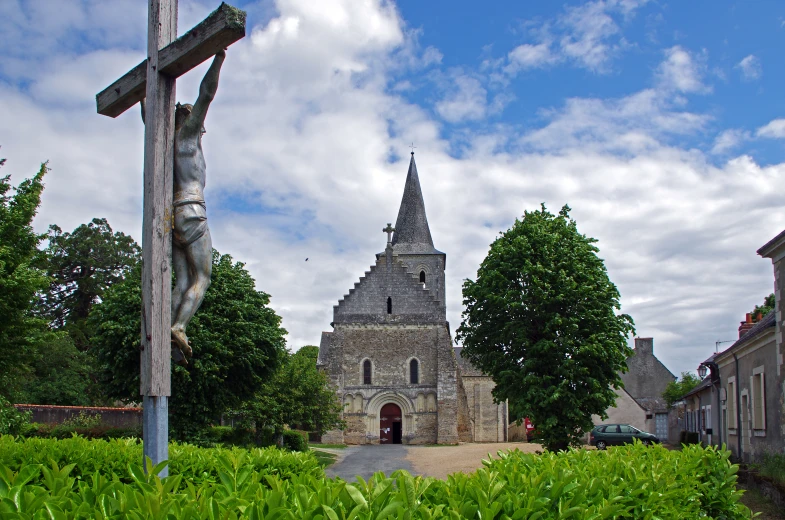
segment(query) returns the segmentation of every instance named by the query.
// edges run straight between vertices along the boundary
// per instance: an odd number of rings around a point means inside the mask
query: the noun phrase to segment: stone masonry
[[[395,229],[388,227],[388,242],[385,251],[376,255],[376,262],[334,308],[333,331],[322,333],[318,365],[327,375],[342,400],[345,431],[330,431],[322,437],[324,443],[375,444],[400,441],[404,444],[453,444],[459,441],[500,441],[506,438],[506,407],[493,404],[490,392],[494,386],[489,377],[474,371],[468,397],[446,319],[444,272],[447,256],[434,248],[428,224],[413,153]],[[390,421],[399,422],[401,439],[392,441],[383,434]],[[389,404],[397,405],[401,417],[381,417],[381,409]]]

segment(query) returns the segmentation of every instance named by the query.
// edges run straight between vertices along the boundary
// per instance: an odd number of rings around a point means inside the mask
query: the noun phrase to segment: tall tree
[[[44,290],[48,284],[47,274],[34,265],[39,254],[38,247],[44,236],[34,232],[32,222],[40,204],[44,176],[47,172],[47,166],[45,162],[33,178],[25,180],[15,189],[11,186],[10,176],[0,177],[0,367],[0,395],[12,398],[23,381],[23,376],[30,372],[30,364],[35,358],[37,345],[50,339],[45,322],[35,317],[31,311],[37,293]],[[6,161],[2,160],[0,166]]]
[[[231,257],[214,251],[212,281],[201,307],[189,325],[189,335],[194,354],[187,367],[173,365],[172,378],[173,394],[169,402],[170,422],[174,438],[187,439],[217,419],[229,408],[236,408],[252,397],[257,389],[275,372],[285,355],[285,330],[280,327],[281,319],[269,306],[269,295],[255,289],[253,279],[240,262],[234,263]],[[104,388],[111,397],[139,401],[139,368],[141,288],[141,268],[137,265],[124,280],[109,288],[100,303],[94,306],[90,319],[96,332],[93,341],[100,363]]]
[[[569,216],[569,207],[565,206],[554,216],[543,205],[539,211],[527,212],[491,244],[490,251],[478,270],[476,281],[466,280],[463,285],[464,311],[456,336],[464,345],[463,354],[477,367],[491,376],[496,384],[492,394],[497,402],[509,401],[511,417],[532,419],[547,449],[556,450],[579,444],[585,431],[591,428],[593,414],[606,418],[606,409],[616,403],[614,389],[623,386],[618,372],[626,370],[626,358],[633,353],[627,343],[629,335],[635,333],[631,316],[616,313],[620,308],[618,290],[608,277],[603,261],[597,255],[596,240],[578,232],[576,223]]]
[[[236,413],[247,422],[255,425],[259,435],[265,428],[277,437],[281,434],[285,426],[323,433],[328,430],[342,427],[341,413],[341,403],[334,389],[330,387],[327,377],[317,369],[318,346],[305,346],[296,352],[287,356],[273,376],[260,386],[252,399],[246,401]]]
[[[89,331],[85,330],[86,321],[92,307],[99,301],[110,286],[122,280],[139,260],[140,247],[132,238],[121,232],[114,232],[105,218],[94,218],[90,223],[80,225],[72,233],[64,232],[56,225],[50,225],[46,252],[46,268],[51,278],[49,290],[42,295],[41,311],[55,329],[66,329],[78,348],[86,351],[89,347]]]

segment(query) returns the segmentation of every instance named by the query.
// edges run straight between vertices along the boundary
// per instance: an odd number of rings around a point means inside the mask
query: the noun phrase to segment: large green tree
[[[35,266],[39,253],[38,246],[44,237],[33,230],[32,221],[38,210],[47,167],[44,162],[36,175],[23,181],[14,189],[8,176],[0,178],[0,368],[0,394],[12,399],[30,371],[30,364],[34,361],[41,344],[52,339],[45,322],[32,313],[33,304],[39,292],[46,288],[49,280],[45,272]],[[0,160],[1,167],[5,160]]]
[[[543,205],[539,211],[527,212],[491,244],[490,251],[478,270],[476,280],[464,280],[463,291],[465,309],[456,336],[464,345],[463,353],[474,365],[491,376],[496,384],[492,394],[497,402],[509,401],[510,416],[519,420],[526,417],[532,420],[546,448],[556,450],[579,444],[584,433],[592,427],[592,414],[607,418],[605,410],[616,402],[615,389],[623,386],[618,372],[627,370],[625,360],[632,352],[628,345],[628,337],[635,332],[633,321],[627,314],[616,314],[620,307],[618,289],[609,279],[602,259],[597,256],[596,240],[578,232],[576,222],[569,217],[569,207],[565,206],[554,216]]]
[[[256,390],[275,372],[285,355],[285,330],[280,327],[281,319],[269,306],[269,295],[255,289],[253,279],[241,263],[232,261],[231,257],[214,251],[212,281],[201,307],[189,325],[188,334],[194,353],[187,367],[172,364],[172,394],[169,404],[171,433],[174,439],[188,439],[216,420],[228,409],[238,407],[253,396]],[[94,306],[90,316],[94,328],[93,347],[97,351],[105,390],[112,397],[139,402],[139,370],[141,287],[141,267],[137,266],[125,278],[108,289],[100,303]]]
[[[258,437],[266,430],[278,437],[283,431],[285,426],[323,433],[328,430],[342,427],[341,413],[341,403],[335,391],[330,385],[326,375],[317,369],[318,346],[305,346],[296,352],[287,356],[274,375],[259,387],[252,399],[245,402],[236,413],[248,423],[256,426]]]
[[[70,234],[54,224],[49,228],[48,245],[45,251],[45,267],[51,279],[50,288],[41,296],[40,311],[50,322],[53,328],[66,330],[79,350],[88,350],[91,333],[86,327],[89,314],[93,306],[100,301],[107,289],[124,278],[139,260],[140,248],[131,237],[121,232],[114,232],[105,218],[94,218],[90,223],[80,225]]]

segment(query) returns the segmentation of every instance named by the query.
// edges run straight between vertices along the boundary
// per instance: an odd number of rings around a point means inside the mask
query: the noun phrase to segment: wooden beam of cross
[[[171,250],[174,144],[175,79],[245,35],[245,12],[223,3],[202,22],[175,41],[177,30],[177,0],[149,0],[147,59],[96,96],[98,113],[114,117],[146,98],[145,117],[143,229],[142,315],[140,377],[140,392],[143,396],[144,410],[143,422],[144,454],[155,464],[168,459],[168,398],[171,394]],[[168,476],[168,468],[164,468],[159,475]]]
[[[223,2],[218,8],[199,24],[179,38],[159,50],[157,58],[157,71],[171,78],[177,78],[199,65],[211,57],[219,50],[227,47],[245,36],[246,13]],[[146,80],[148,76],[148,60],[144,60],[111,85],[96,95],[97,113],[112,117],[116,117],[143,99],[146,94]],[[174,17],[176,19],[176,0],[175,0]],[[176,21],[174,34],[176,36]]]

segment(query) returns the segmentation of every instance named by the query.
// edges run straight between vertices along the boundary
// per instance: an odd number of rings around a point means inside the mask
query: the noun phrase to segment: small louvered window
[[[392,314],[392,301],[391,297],[388,297],[387,300],[387,312],[388,314]]]

